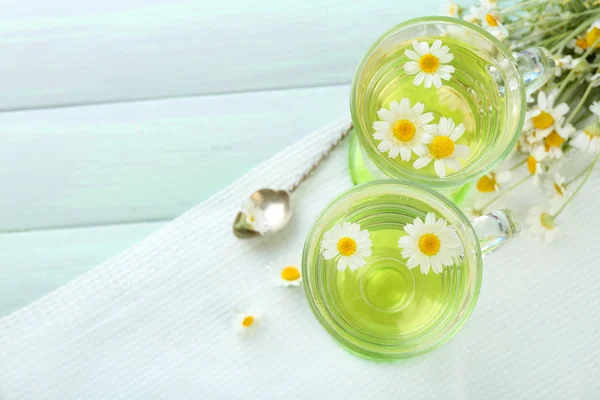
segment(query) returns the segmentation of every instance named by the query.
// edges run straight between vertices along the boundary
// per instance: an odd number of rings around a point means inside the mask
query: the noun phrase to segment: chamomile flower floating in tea
[[[542,162],[548,156],[543,146],[539,145],[534,147],[529,155],[526,160],[527,170],[533,177],[534,186],[537,186],[539,184],[540,174],[544,173]]]
[[[456,255],[458,256],[461,244],[453,228],[447,225],[447,221],[442,218],[436,219],[435,214],[430,212],[426,215],[424,223],[419,217],[414,219],[413,224],[409,224],[405,225],[404,230],[407,235],[399,238],[398,245],[402,250],[402,257],[408,258],[407,267],[412,269],[418,266],[423,274],[427,274],[431,268],[436,274],[442,272],[444,266],[450,266],[454,264]]]
[[[511,180],[512,174],[510,170],[499,172],[493,171],[485,175],[479,179],[476,185],[477,190],[483,193],[500,192],[503,184]]]
[[[556,230],[555,221],[552,215],[546,210],[538,206],[533,206],[528,212],[526,220],[528,226],[527,233],[534,238],[542,238],[548,242],[552,242],[555,238],[556,234]]]
[[[245,223],[253,230],[263,235],[268,231],[268,225],[263,213],[254,203],[254,202],[249,199],[242,205],[241,211],[243,215]]]
[[[370,237],[370,233],[366,230],[361,230],[359,224],[346,222],[342,224],[337,224],[330,230],[325,233],[321,245],[321,250],[325,260],[327,260],[339,257],[337,265],[338,271],[343,271],[347,268],[354,271],[366,264],[365,257],[371,256],[371,252],[372,243]]]
[[[533,130],[535,134],[531,136],[537,141],[540,141],[550,134],[554,130],[558,129],[558,124],[563,116],[569,111],[569,106],[565,103],[554,106],[555,97],[554,94],[546,95],[542,90],[538,94],[537,103],[533,110],[527,112],[523,130]]]
[[[458,158],[465,159],[470,155],[470,148],[465,145],[455,143],[464,134],[465,128],[463,123],[456,126],[454,121],[450,118],[441,117],[439,123],[435,126],[435,130],[431,142],[428,143],[427,152],[414,162],[413,167],[418,170],[425,167],[434,159],[434,168],[437,175],[441,178],[445,178],[446,174],[446,167],[456,171],[461,169],[462,165]]]
[[[430,48],[428,43],[415,41],[412,45],[414,50],[407,50],[403,53],[412,60],[404,64],[404,70],[409,75],[416,75],[413,81],[414,86],[420,86],[423,82],[425,88],[429,88],[433,85],[437,88],[442,87],[442,79],[448,81],[455,69],[452,65],[446,65],[454,59],[454,55],[449,52],[448,46],[442,46],[442,40],[436,39]]]
[[[301,271],[300,267],[298,263],[291,263],[287,262],[275,261],[269,265],[268,271],[269,277],[273,284],[277,286],[283,286],[287,287],[292,286],[299,286],[302,281]]]
[[[418,102],[411,108],[409,99],[403,98],[399,103],[395,101],[391,102],[390,110],[382,108],[377,112],[382,121],[374,121],[373,128],[375,129],[374,138],[381,141],[378,146],[379,151],[383,153],[388,152],[389,158],[395,158],[400,154],[402,160],[409,161],[413,151],[418,155],[422,155],[425,151],[425,144],[430,138],[429,134],[435,127],[428,124],[433,120],[434,116],[431,112],[423,113],[425,104]]]
[[[247,313],[243,313],[237,312],[234,317],[233,324],[234,332],[238,334],[245,335],[254,330],[255,329],[259,319],[258,313],[249,312]]]

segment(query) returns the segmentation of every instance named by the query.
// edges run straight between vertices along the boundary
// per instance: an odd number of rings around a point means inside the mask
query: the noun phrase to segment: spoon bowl
[[[290,194],[284,190],[260,189],[252,194],[247,201],[247,208],[252,214],[251,219],[255,221],[260,221],[262,228],[258,230],[256,223],[249,223],[244,211],[240,211],[236,216],[233,226],[233,231],[236,237],[243,239],[250,238],[281,230],[289,221],[292,216],[291,201]]]

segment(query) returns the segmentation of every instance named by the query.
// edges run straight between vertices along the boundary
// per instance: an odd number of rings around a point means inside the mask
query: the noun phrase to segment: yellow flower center
[[[489,13],[485,15],[485,19],[488,24],[492,27],[496,27],[498,26],[498,22],[496,18],[491,14],[489,14]]]
[[[339,253],[343,256],[349,256],[353,255],[356,251],[357,245],[355,240],[349,237],[343,237],[338,241],[337,248]]]
[[[588,47],[587,40],[586,38],[580,38],[576,40],[575,45],[580,48],[585,49],[589,48]]]
[[[594,45],[600,38],[600,31],[597,27],[593,27],[587,34],[585,39],[587,47],[590,47]],[[600,47],[600,42],[598,43],[597,43],[595,47],[598,48]]]
[[[254,317],[252,316],[246,316],[242,321],[242,326],[246,328],[250,327],[254,322]]]
[[[255,218],[254,215],[250,215],[249,217],[249,221],[251,222],[255,222]]]
[[[456,15],[458,13],[459,9],[457,5],[458,4],[452,3],[449,6],[449,15],[452,16]]]
[[[435,56],[431,54],[426,54],[421,57],[421,58],[419,62],[420,69],[424,72],[429,73],[433,73],[437,71],[439,67],[440,63],[438,57]]]
[[[415,135],[416,131],[416,127],[411,121],[407,120],[398,120],[393,127],[393,134],[395,138],[403,142],[407,142],[413,139]]]
[[[554,188],[558,195],[562,196],[564,195],[564,191],[562,187],[558,183],[554,183]]]
[[[540,222],[543,227],[548,230],[552,230],[555,228],[555,224],[553,218],[548,214],[544,212],[540,215]]]
[[[432,142],[428,145],[431,155],[437,159],[445,158],[450,156],[454,153],[455,143],[448,136],[444,136],[440,135],[433,138]]]
[[[537,167],[537,161],[534,156],[529,156],[527,159],[527,168],[530,173],[532,175],[536,173]]]
[[[292,266],[286,266],[281,272],[281,278],[287,281],[295,281],[299,279],[301,275],[299,271],[296,267]]]
[[[545,129],[553,125],[554,121],[554,119],[551,114],[548,113],[544,111],[541,111],[538,115],[532,118],[532,121],[535,128],[540,129]]]
[[[544,143],[546,151],[553,147],[561,147],[562,145],[565,141],[565,139],[560,136],[556,131],[553,131],[544,139]]]
[[[488,174],[490,175],[486,175],[479,179],[476,186],[478,191],[486,193],[493,192],[497,191],[496,190],[496,183],[495,174],[493,173]]]
[[[439,251],[440,247],[440,240],[438,236],[431,233],[429,233],[422,236],[419,240],[419,248],[423,254],[428,256],[432,256],[436,255]]]

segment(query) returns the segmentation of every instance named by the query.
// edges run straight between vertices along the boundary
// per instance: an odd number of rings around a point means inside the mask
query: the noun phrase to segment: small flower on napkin
[[[299,261],[300,261],[300,257],[289,257],[282,260],[277,260],[269,264],[267,273],[269,278],[274,285],[287,287],[294,286],[301,286],[302,278]]]
[[[238,334],[245,335],[255,330],[259,319],[259,314],[256,312],[236,312],[233,321],[234,332]]]

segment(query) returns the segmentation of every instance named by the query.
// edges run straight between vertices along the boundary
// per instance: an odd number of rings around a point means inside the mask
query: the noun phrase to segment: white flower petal
[[[446,170],[444,162],[442,159],[436,159],[434,163],[434,169],[439,178],[445,178],[446,176]]]
[[[429,48],[429,46],[427,42],[418,42],[417,45],[416,50],[419,55],[422,56],[426,54],[430,53]],[[414,43],[413,42],[413,47],[415,47]]]
[[[378,131],[386,131],[390,129],[390,123],[386,121],[375,121],[373,124],[373,129],[377,130]]]
[[[337,250],[338,249],[330,248],[326,250],[325,250],[323,254],[325,260],[328,260],[333,258],[339,254]]]
[[[381,108],[377,113],[377,114],[379,117],[381,119],[385,121],[390,122],[393,120],[394,116],[394,114],[390,111],[384,108]]]
[[[429,272],[430,266],[430,261],[429,257],[425,257],[421,259],[420,268],[422,274],[426,274]]]
[[[433,75],[433,83],[434,87],[439,88],[443,87],[442,86],[442,82],[440,76],[436,74],[437,75]]]
[[[403,98],[400,102],[400,110],[401,116],[402,118],[406,118],[409,116],[410,110],[410,100],[407,98]]]
[[[426,215],[424,223],[426,225],[432,225],[436,223],[436,217],[434,213],[432,212],[428,212]]]
[[[439,71],[442,72],[450,74],[455,72],[455,67],[454,67],[450,65],[442,65],[441,67],[440,65]]]
[[[415,256],[410,257],[407,262],[406,265],[409,269],[412,269],[416,267],[420,264],[421,259],[417,255],[413,255]]]
[[[418,159],[413,163],[413,167],[416,169],[420,169],[425,167],[426,166],[431,162],[432,158],[428,156],[423,156]]]
[[[446,166],[455,171],[462,169],[462,165],[456,158],[451,156],[444,159],[444,162]]]
[[[454,55],[451,53],[449,53],[444,55],[440,57],[439,58],[439,62],[442,63],[446,63],[450,62],[454,59]]]
[[[410,149],[407,147],[401,147],[400,150],[400,155],[402,160],[405,161],[409,161],[411,157],[411,149]]]
[[[452,155],[455,157],[465,159],[463,158],[467,158],[470,154],[470,150],[469,146],[461,144],[455,144],[454,151]]]
[[[417,62],[420,60],[420,56],[414,51],[409,49],[404,52],[404,53],[408,58],[414,61],[418,61]],[[418,63],[417,64],[418,66]]]
[[[456,142],[463,135],[465,131],[465,127],[464,123],[462,123],[458,125],[453,129],[451,135],[450,133],[450,138],[454,141]]]
[[[433,78],[431,74],[426,74],[425,77],[424,82],[425,80],[425,85],[424,83],[425,88],[430,88],[432,86]]]
[[[419,64],[417,62],[413,61],[412,61],[404,64],[404,68],[405,72],[409,75],[413,75],[419,72],[420,70]]]
[[[434,116],[432,112],[428,112],[419,116],[417,120],[419,125],[424,126],[430,122],[434,119]]]
[[[337,264],[337,270],[340,271],[344,271],[347,267],[348,266],[346,257],[340,257]]]
[[[442,46],[439,51],[435,54],[438,58],[441,57],[449,52],[449,47],[447,46]]]
[[[413,84],[416,86],[420,86],[423,82],[425,78],[426,74],[425,73],[421,71],[415,77],[413,81]]]

